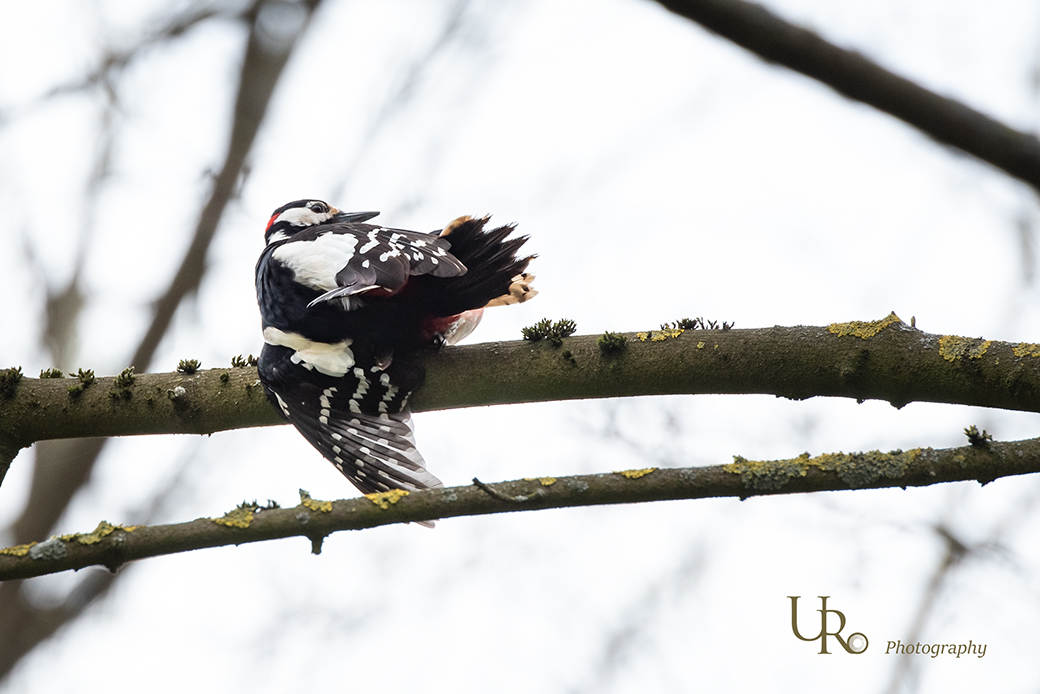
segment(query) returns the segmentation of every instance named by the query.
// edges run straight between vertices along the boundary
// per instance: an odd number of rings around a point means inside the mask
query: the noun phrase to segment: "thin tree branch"
[[[340,530],[355,530],[397,523],[543,509],[687,499],[734,497],[893,487],[926,486],[944,482],[975,480],[985,483],[997,478],[1040,471],[1040,439],[981,444],[943,450],[923,449],[885,453],[832,454],[775,461],[752,461],[737,457],[734,463],[700,468],[649,469],[556,478],[547,477],[408,493],[399,490],[341,501],[316,501],[301,491],[301,503],[293,508],[263,508],[246,503],[218,519],[198,519],[187,523],[123,528],[102,522],[93,533],[71,535],[0,550],[0,580],[20,579],[95,565],[105,566],[114,571],[128,561],[205,548],[299,536],[309,538],[317,553],[325,536]]]
[[[280,75],[298,40],[305,30],[319,0],[309,0],[300,6],[300,23],[289,32],[283,27],[273,27],[263,21],[266,2],[257,0],[243,17],[252,23],[242,66],[227,153],[196,227],[192,242],[165,294],[157,300],[152,321],[129,363],[143,369],[147,367],[167,330],[180,303],[200,285],[205,267],[205,258],[224,210],[231,198]],[[13,525],[18,541],[25,541],[39,534],[22,535],[25,525],[50,528],[66,507],[74,494],[89,476],[104,446],[104,441],[87,441],[72,455],[63,447],[61,461],[74,461],[71,466],[63,462],[60,476],[50,475],[49,479],[61,484],[42,484],[48,480],[34,480],[25,514]],[[165,38],[178,35],[212,15],[200,13],[175,22],[159,35]],[[0,482],[4,476],[10,463],[4,450],[10,446],[0,446]],[[48,468],[49,459],[37,460],[37,467]],[[81,436],[97,436],[97,433],[84,432]],[[69,484],[74,479],[80,484]]]
[[[56,97],[92,89],[98,85],[110,82],[115,74],[121,71],[143,54],[187,34],[197,26],[216,18],[248,20],[248,13],[240,10],[229,11],[216,8],[207,7],[189,11],[172,18],[160,28],[147,34],[144,38],[127,48],[120,50],[107,50],[98,66],[82,77],[57,86],[49,90],[42,98],[40,104]]]
[[[257,1],[246,15],[252,26],[244,57],[227,154],[208,201],[200,217],[190,246],[166,293],[157,301],[152,321],[130,362],[143,369],[149,364],[181,301],[199,287],[205,267],[205,257],[214,236],[222,214],[231,197],[280,74],[298,39],[305,29],[318,0],[310,0],[301,7],[304,14],[296,32],[274,39],[268,35],[272,28],[263,26],[262,18],[265,2]],[[40,527],[50,528],[65,509],[74,494],[89,477],[95,463],[104,447],[104,441],[95,439],[83,443],[75,452],[61,448],[61,470],[34,481],[26,507],[26,513],[13,525],[17,541],[22,542],[37,536]],[[9,446],[0,446],[0,482],[11,462],[4,453]],[[86,429],[76,436],[96,437],[101,434]],[[36,461],[39,468],[53,467],[46,459]],[[183,21],[183,31],[194,24],[195,18]],[[166,33],[172,36],[181,34],[176,25]],[[209,17],[203,13],[197,17],[204,19]]]
[[[956,100],[938,95],[878,65],[859,53],[838,47],[811,31],[786,21],[759,5],[741,0],[656,0],[663,6],[771,62],[776,63],[819,81],[845,96],[876,108],[900,119],[941,143],[953,146],[998,168],[1040,191],[1040,141],[1034,136],[1014,129]]]
[[[26,599],[22,592],[23,582],[18,580],[0,583],[0,624],[5,625],[4,648],[0,650],[0,673],[9,673],[23,656],[41,642],[51,636],[63,626],[79,617],[94,602],[105,595],[108,590],[125,572],[116,574],[97,572],[89,572],[60,604],[45,607],[36,605]]]
[[[37,109],[51,103],[55,98],[94,90],[100,87],[109,91],[119,74],[141,57],[157,47],[166,45],[190,33],[192,29],[213,19],[248,20],[251,7],[243,8],[234,3],[235,7],[230,9],[208,8],[199,8],[167,19],[166,23],[155,30],[146,33],[144,37],[128,47],[120,49],[109,47],[103,48],[98,65],[81,76],[53,87],[37,99],[23,106],[5,109],[0,108],[0,125],[5,125],[10,121],[30,115]]]
[[[893,314],[881,321],[832,324],[826,327],[780,327],[740,330],[666,330],[627,334],[626,348],[619,354],[605,354],[596,336],[567,337],[560,347],[523,341],[454,347],[417,355],[427,368],[427,385],[411,399],[415,411],[559,400],[671,394],[769,394],[795,399],[824,396],[885,400],[899,408],[914,400],[1040,412],[1040,345],[927,334],[905,324]],[[0,401],[0,441],[20,446],[52,438],[173,433],[207,434],[230,429],[283,423],[267,401],[253,368],[208,369],[194,374],[141,374],[130,387],[117,387],[113,378],[100,378],[73,397],[66,391],[79,386],[79,380],[23,378],[12,397]]]
[[[48,285],[46,303],[46,319],[41,340],[51,355],[53,364],[62,369],[69,369],[78,352],[78,333],[79,319],[86,304],[87,294],[83,289],[82,277],[96,228],[98,207],[104,187],[111,174],[111,162],[117,141],[115,125],[120,96],[106,72],[100,79],[105,101],[99,120],[93,168],[88,180],[74,267],[64,290],[58,291]],[[31,489],[32,501],[11,526],[16,538],[35,538],[49,531],[56,519],[66,508],[71,497],[88,479],[96,459],[103,447],[105,441],[93,438],[81,441],[62,441],[44,442],[36,448]],[[44,274],[41,267],[35,270]]]
[[[955,537],[951,530],[943,524],[933,528],[943,541],[944,551],[923,592],[922,599],[906,639],[907,644],[918,642],[936,605],[942,589],[956,567],[972,554],[978,551],[978,547],[969,547]],[[887,690],[887,694],[897,694],[901,691],[913,691],[917,686],[905,687],[911,679],[916,684],[917,675],[910,654],[901,654],[898,659],[892,673]]]
[[[130,362],[145,369],[150,362],[183,299],[197,290],[205,270],[205,259],[223,213],[233,194],[284,66],[307,27],[320,0],[306,0],[295,5],[255,0],[240,16],[249,23],[250,30],[241,69],[228,147],[223,163],[195,229],[192,242],[166,293],[156,302],[152,321]],[[39,530],[52,527],[91,472],[105,444],[105,439],[93,438],[82,441],[48,444],[49,452],[62,451],[62,456],[37,455],[37,468],[24,513],[12,526],[17,543],[40,536]],[[69,620],[78,616],[87,604],[104,595],[112,584],[114,576],[105,581],[83,581],[59,607],[39,611],[29,604],[16,586],[0,592],[0,618],[5,627],[0,632],[0,677],[4,676],[23,655]],[[177,36],[215,15],[204,11],[175,22],[158,35],[162,40]],[[137,51],[121,55],[109,55],[97,74],[86,81],[106,79],[110,72],[124,65]],[[0,482],[10,465],[12,444],[0,433]]]
[[[395,88],[386,98],[370,120],[360,139],[360,147],[339,183],[332,187],[335,192],[331,199],[343,199],[355,176],[364,164],[364,158],[372,146],[377,142],[379,134],[392,120],[410,106],[420,86],[428,78],[426,74],[436,62],[437,58],[457,40],[464,18],[470,7],[472,0],[456,0],[449,8],[443,24],[431,45],[425,51],[414,58],[403,72]]]
[[[191,244],[165,294],[157,300],[152,321],[130,363],[144,370],[149,364],[177,309],[184,298],[198,289],[205,269],[205,259],[224,211],[232,196],[282,71],[320,0],[308,0],[300,5],[302,16],[295,32],[285,36],[272,36],[272,31],[280,29],[262,21],[266,3],[258,2],[252,10],[252,29],[246,49],[239,85],[230,137],[224,163],[214,181],[210,196],[199,218]]]

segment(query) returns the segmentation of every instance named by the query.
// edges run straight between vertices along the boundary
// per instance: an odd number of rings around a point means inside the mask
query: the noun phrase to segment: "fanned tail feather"
[[[537,294],[530,283],[534,276],[524,273],[533,256],[517,257],[517,253],[527,240],[527,235],[508,238],[514,229],[514,225],[507,225],[488,230],[484,229],[490,218],[459,217],[447,225],[440,235],[451,244],[450,253],[467,267],[467,272],[459,276],[439,279],[439,294],[442,298],[440,303],[433,307],[439,315],[456,315],[472,309],[523,302]]]

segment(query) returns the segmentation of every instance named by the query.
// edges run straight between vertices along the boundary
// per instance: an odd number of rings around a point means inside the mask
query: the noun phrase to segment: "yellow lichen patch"
[[[210,519],[216,523],[230,527],[241,528],[248,528],[253,520],[254,516],[253,509],[247,506],[241,506],[227,513],[221,518]]]
[[[726,472],[740,475],[744,486],[759,491],[778,491],[792,478],[806,476],[811,467],[824,471],[836,472],[841,479],[852,488],[869,485],[881,477],[896,478],[903,476],[907,468],[920,453],[920,448],[907,451],[894,451],[887,453],[875,452],[848,454],[841,453],[825,454],[813,458],[807,453],[793,459],[766,461],[751,461],[739,456],[734,456],[734,462],[723,467]]]
[[[702,349],[705,347],[705,343],[702,341],[703,342],[698,342],[696,346],[697,349]]]
[[[672,328],[645,332],[636,332],[636,338],[643,342],[649,341],[654,342],[659,342],[664,341],[670,338],[676,338],[684,333],[684,329]]]
[[[684,329],[674,328],[657,331],[651,335],[651,341],[663,341],[670,338],[676,338],[680,336],[684,333]]]
[[[655,467],[642,469],[621,471],[618,473],[629,479],[638,479],[653,472],[658,468]]]
[[[328,513],[332,511],[332,501],[322,501],[313,499],[309,494],[309,493],[301,489],[300,492],[301,504],[310,510]]]
[[[136,530],[138,526],[132,526],[126,527],[119,525],[114,525],[105,521],[101,521],[95,530],[91,533],[77,534],[68,539],[73,539],[81,544],[88,545],[95,544],[116,530],[122,530],[128,532]]]
[[[0,548],[0,555],[4,555],[20,557],[27,555],[32,547],[36,544],[35,542],[31,543],[13,546],[12,547]]]
[[[1021,343],[1014,346],[1012,352],[1017,357],[1029,356],[1032,357],[1040,357],[1040,344],[1030,343]]]
[[[382,509],[387,510],[391,504],[394,504],[402,498],[408,495],[408,491],[399,489],[396,489],[384,492],[363,495]]]
[[[990,340],[974,339],[948,335],[940,337],[939,348],[940,355],[946,360],[951,362],[964,357],[971,359],[981,358],[986,352],[991,344]]]
[[[543,486],[550,486],[557,481],[555,477],[540,477],[538,478],[524,478],[524,482],[525,481],[531,482],[536,481],[540,482]]]
[[[893,312],[885,318],[880,320],[867,322],[859,321],[854,321],[843,323],[836,323],[830,324],[827,328],[829,332],[838,336],[853,336],[862,338],[864,340],[874,336],[882,330],[892,324],[901,322],[898,316]]]
[[[805,476],[808,472],[810,456],[806,453],[794,459],[771,461],[758,461],[748,460],[740,456],[734,456],[734,462],[723,466],[725,472],[741,475],[744,486],[761,491],[767,491],[777,490],[783,487],[789,479],[798,476]]]

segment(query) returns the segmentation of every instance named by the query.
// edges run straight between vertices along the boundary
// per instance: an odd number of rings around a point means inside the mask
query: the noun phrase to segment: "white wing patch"
[[[341,342],[331,343],[314,342],[296,333],[286,332],[273,327],[266,327],[263,332],[265,342],[272,345],[287,347],[295,351],[290,358],[292,362],[309,369],[314,369],[328,376],[342,377],[355,365],[354,353],[349,348],[353,341],[349,338]]]
[[[296,281],[311,288],[327,293],[338,288],[336,275],[354,257],[358,239],[352,234],[326,233],[310,241],[297,241],[285,244],[274,250],[272,257],[294,272]]]

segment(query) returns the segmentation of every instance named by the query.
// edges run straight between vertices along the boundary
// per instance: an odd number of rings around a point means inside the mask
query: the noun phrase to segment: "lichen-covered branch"
[[[69,535],[0,550],[0,580],[20,579],[95,565],[116,569],[128,561],[197,549],[299,536],[309,538],[315,551],[320,551],[322,539],[333,532],[369,528],[388,524],[541,509],[717,497],[745,498],[759,495],[892,487],[925,486],[944,482],[974,480],[985,483],[1000,477],[1040,472],[1040,438],[1015,442],[983,442],[959,448],[809,456],[777,461],[753,461],[737,457],[733,463],[701,468],[647,469],[557,478],[546,477],[487,484],[474,480],[474,485],[409,493],[400,490],[334,502],[314,500],[301,491],[301,503],[293,508],[268,508],[246,503],[221,517],[168,525],[123,527],[103,522],[91,533]]]
[[[951,145],[994,166],[1040,190],[1040,141],[1035,136],[1014,129],[956,100],[941,96],[883,68],[859,53],[838,47],[811,31],[783,20],[762,6],[741,0],[656,0],[663,6],[769,61],[794,70],[825,84],[844,96],[864,103],[900,119],[941,143]]]
[[[1040,412],[1040,345],[928,334],[906,325],[893,314],[879,321],[841,323],[823,327],[802,326],[739,330],[660,330],[616,336],[611,340],[589,336],[561,338],[558,347],[546,342],[521,341],[463,346],[419,355],[428,370],[427,385],[412,399],[415,411],[525,402],[663,394],[770,394],[796,399],[823,396],[886,400],[898,408],[914,400]],[[99,378],[84,387],[81,379],[21,379],[6,398],[0,398],[0,440],[19,447],[54,438],[172,433],[206,434],[229,429],[277,424],[281,421],[266,399],[252,367],[200,370],[197,374],[138,374],[131,385],[117,385],[116,378]]]

